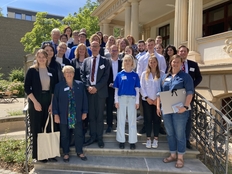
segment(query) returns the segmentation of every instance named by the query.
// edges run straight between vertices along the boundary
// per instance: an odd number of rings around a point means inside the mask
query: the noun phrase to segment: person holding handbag
[[[35,64],[31,66],[28,70],[26,74],[24,86],[25,91],[28,97],[29,111],[30,125],[30,129],[32,133],[32,158],[36,160],[38,159],[37,152],[37,139],[38,133],[42,133],[44,129],[45,124],[48,117],[48,113],[52,111],[52,107],[51,103],[54,90],[55,82],[54,78],[55,70],[52,70],[54,69],[48,67],[48,55],[46,51],[42,49],[39,49],[35,55],[36,59],[36,60]],[[49,160],[45,159],[40,162],[46,162]],[[52,157],[51,161],[56,161],[56,159]]]
[[[75,70],[72,66],[68,65],[63,67],[62,71],[64,75],[65,80],[58,83],[55,87],[54,95],[52,105],[52,109],[54,116],[55,123],[58,123],[60,128],[60,136],[61,146],[63,150],[64,157],[63,158],[64,162],[69,162],[69,158],[70,134],[72,129],[75,139],[75,147],[77,155],[82,160],[86,161],[87,157],[83,153],[83,133],[82,120],[86,119],[88,111],[88,105],[87,96],[85,91],[85,87],[81,81],[74,80],[74,76]]]

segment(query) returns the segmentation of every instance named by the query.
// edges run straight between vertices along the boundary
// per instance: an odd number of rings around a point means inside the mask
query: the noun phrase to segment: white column
[[[188,47],[190,51],[189,54],[189,58],[197,62],[202,63],[201,57],[199,53],[198,52],[197,38],[203,37],[202,36],[202,29],[203,21],[202,23],[203,13],[203,0],[189,0],[189,4],[188,23]]]
[[[175,3],[175,16],[174,33],[174,45],[177,47],[185,41],[187,41],[187,15],[188,17],[187,10],[188,7],[187,0],[176,0]],[[195,0],[197,1],[199,0]]]
[[[100,25],[100,30],[103,34],[103,24],[102,23],[98,24]]]
[[[188,24],[188,46],[189,50],[193,51],[197,51],[197,44],[196,39],[202,37],[202,28],[203,22],[202,24],[203,12],[203,1],[201,0],[189,0],[189,7]]]
[[[109,36],[112,35],[114,35],[114,25],[109,25]]]
[[[106,20],[104,21],[103,22],[103,34],[111,35],[110,34],[110,24],[109,26],[110,20]]]
[[[127,37],[125,36],[130,35],[131,21],[131,6],[129,2],[127,2],[124,7],[125,7],[125,22],[124,33],[124,37]]]
[[[134,38],[136,42],[139,40],[139,0],[129,0],[131,3],[131,34]]]

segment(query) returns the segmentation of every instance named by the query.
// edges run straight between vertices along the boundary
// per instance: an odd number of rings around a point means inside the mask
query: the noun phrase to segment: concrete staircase
[[[84,152],[89,160],[83,161],[76,156],[75,149],[71,146],[70,159],[69,163],[63,163],[62,157],[58,158],[58,162],[41,163],[39,162],[35,163],[33,171],[29,172],[32,174],[85,174],[100,173],[104,174],[108,173],[135,174],[178,174],[185,174],[189,173],[194,174],[211,174],[212,172],[199,160],[195,157],[200,153],[196,150],[187,150],[187,151],[184,157],[185,159],[185,164],[183,168],[179,169],[175,168],[175,162],[167,163],[163,163],[163,158],[169,155],[168,145],[167,143],[166,136],[160,134],[159,141],[159,147],[156,149],[148,149],[145,147],[146,137],[147,136],[138,134],[138,142],[135,150],[130,150],[128,142],[125,145],[125,149],[119,149],[118,144],[116,141],[116,132],[114,131],[110,134],[104,134],[105,147],[101,150],[96,143],[84,148]]]

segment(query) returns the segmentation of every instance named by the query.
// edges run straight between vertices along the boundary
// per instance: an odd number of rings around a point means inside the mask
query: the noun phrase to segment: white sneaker
[[[158,148],[158,140],[154,139],[152,144],[152,148]]]
[[[147,140],[146,144],[146,148],[151,148],[151,140],[149,140],[151,139]]]
[[[141,115],[137,117],[137,121],[144,119],[145,118]]]

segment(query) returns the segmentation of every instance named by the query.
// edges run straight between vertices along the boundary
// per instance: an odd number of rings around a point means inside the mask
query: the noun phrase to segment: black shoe
[[[119,147],[120,149],[124,149],[125,147],[125,143],[119,143]]]
[[[166,133],[163,127],[160,127],[159,132],[161,134],[166,135]]]
[[[48,161],[51,162],[57,162],[57,159],[55,158],[49,158]]]
[[[189,140],[186,141],[186,146],[188,149],[192,149],[192,148],[191,144]]]
[[[95,141],[96,143],[96,140],[89,138],[91,139],[89,139],[82,145],[84,146],[88,146],[94,143]]]
[[[104,148],[104,142],[102,140],[98,140],[98,144],[99,148]]]
[[[139,132],[139,134],[145,134],[146,132],[145,127],[143,127]]]
[[[111,133],[112,127],[108,126],[105,132],[106,133]]]
[[[132,150],[136,149],[136,148],[135,144],[130,144],[130,149]]]
[[[65,162],[69,162],[69,155],[68,158],[63,158],[64,163]]]
[[[47,163],[49,161],[46,159],[42,160],[38,160],[38,161],[43,163]]]
[[[81,156],[81,154],[77,154],[77,155],[81,160],[86,161],[87,161],[87,157],[85,156]]]

